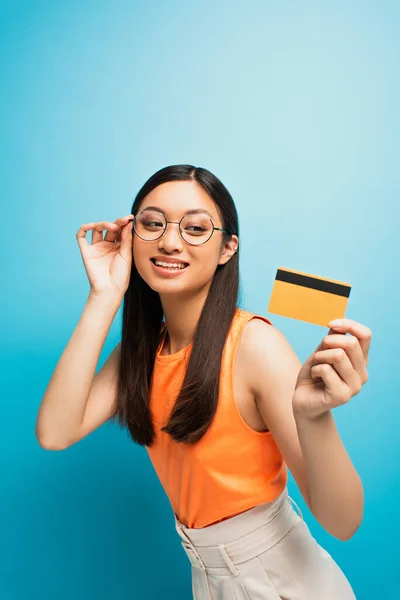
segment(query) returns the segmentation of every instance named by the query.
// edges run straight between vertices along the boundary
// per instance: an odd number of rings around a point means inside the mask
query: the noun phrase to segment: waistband
[[[270,548],[280,541],[303,516],[298,506],[289,495],[286,487],[279,497],[272,502],[264,503],[233,517],[209,526],[199,529],[188,528],[175,516],[175,527],[181,539],[182,545],[191,563],[195,567],[204,571],[208,568],[219,567],[228,567],[235,576],[239,573],[235,565],[247,561]],[[299,514],[293,509],[292,504],[297,507]]]

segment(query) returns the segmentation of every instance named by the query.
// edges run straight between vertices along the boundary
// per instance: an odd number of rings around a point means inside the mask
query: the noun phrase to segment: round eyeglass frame
[[[212,228],[210,235],[206,240],[200,243],[190,243],[187,239],[183,237],[182,232],[181,223],[183,219],[187,216],[187,214],[183,215],[179,222],[168,221],[163,213],[158,212],[163,218],[165,221],[165,225],[164,229],[161,234],[157,237],[151,240],[146,239],[140,236],[137,232],[135,226],[136,218],[147,210],[144,209],[134,216],[133,223],[133,227],[134,231],[138,237],[144,241],[152,242],[157,240],[161,238],[165,233],[167,229],[168,224],[170,223],[179,225],[179,233],[182,240],[189,245],[198,246],[202,245],[208,242],[211,238],[215,229],[229,235],[231,234],[226,230],[215,226],[211,218],[207,216],[211,222]]]

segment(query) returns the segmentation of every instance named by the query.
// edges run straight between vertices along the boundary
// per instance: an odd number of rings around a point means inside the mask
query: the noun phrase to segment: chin
[[[142,271],[138,269],[138,272],[140,276],[148,285],[153,291],[160,293],[166,293],[170,292],[175,293],[179,291],[187,291],[188,287],[188,281],[184,282],[180,281],[180,278],[162,278],[150,273],[146,270]]]
[[[181,293],[185,293],[189,290],[187,285],[181,285],[180,283],[172,281],[161,282],[157,282],[153,280],[154,281],[146,281],[146,282],[152,290],[160,294],[164,295],[170,293],[174,294]]]

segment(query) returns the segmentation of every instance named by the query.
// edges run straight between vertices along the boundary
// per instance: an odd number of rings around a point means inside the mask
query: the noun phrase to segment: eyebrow
[[[215,220],[215,217],[212,216],[210,212],[205,209],[199,208],[195,209],[189,209],[183,214],[200,214],[205,213]],[[143,210],[152,210],[157,211],[161,213],[165,216],[165,215],[164,211],[160,208],[155,206],[146,206]]]

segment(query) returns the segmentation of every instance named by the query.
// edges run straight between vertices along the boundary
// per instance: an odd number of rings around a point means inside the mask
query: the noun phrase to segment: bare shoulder
[[[301,364],[294,350],[284,334],[279,329],[259,318],[253,318],[246,323],[241,338],[241,346],[243,353],[243,357],[248,363],[249,367],[253,366],[252,373],[256,381],[260,375],[264,374],[266,369],[280,367],[284,368],[288,366],[288,361],[300,369]],[[261,366],[262,372],[260,373],[260,368]]]
[[[301,367],[301,362],[285,335],[277,328],[258,318],[252,318],[245,326],[242,334],[241,353],[242,359],[245,363],[252,389],[257,401],[265,405],[271,406],[274,399],[282,393],[294,392],[297,377]],[[265,411],[269,407],[263,407]]]
[[[248,384],[254,395],[258,410],[264,422],[271,432],[281,452],[284,459],[297,483],[304,498],[308,503],[308,495],[305,466],[292,408],[292,400],[299,372],[302,364],[293,348],[283,333],[277,328],[258,318],[253,318],[246,324],[242,333],[241,356],[247,374]]]

